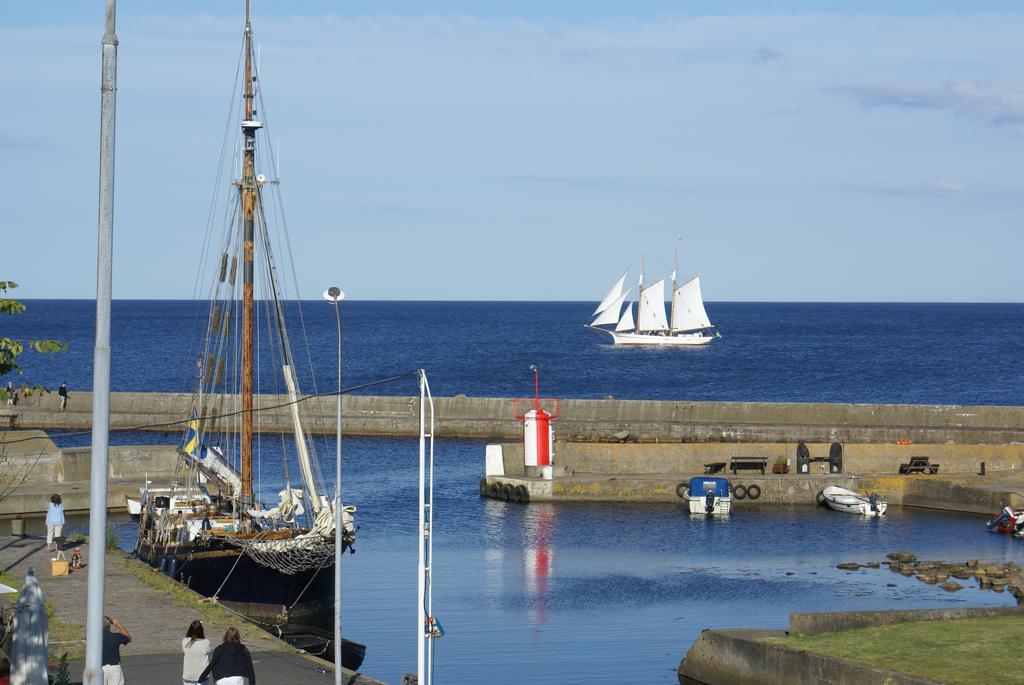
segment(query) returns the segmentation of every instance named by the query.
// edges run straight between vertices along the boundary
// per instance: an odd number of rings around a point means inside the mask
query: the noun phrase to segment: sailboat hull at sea
[[[623,289],[628,271],[622,274],[594,311],[592,321],[587,327],[610,336],[614,345],[624,346],[690,347],[705,346],[718,337],[704,307],[699,277],[695,277],[677,286],[675,270],[671,273],[671,299],[667,317],[664,294],[666,278],[644,286],[643,260],[635,301],[627,303],[631,291]]]
[[[594,326],[587,327],[610,335],[614,345],[629,346],[654,346],[677,347],[703,346],[710,344],[716,337],[703,332],[666,334],[662,335],[627,332],[619,332]]]

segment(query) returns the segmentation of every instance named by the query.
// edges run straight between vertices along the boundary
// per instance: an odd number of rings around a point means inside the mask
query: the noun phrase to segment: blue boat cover
[[[729,482],[726,478],[722,478],[705,476],[698,476],[691,478],[689,484],[689,496],[695,498],[703,498],[708,491],[713,491],[716,497],[725,497],[729,496]]]

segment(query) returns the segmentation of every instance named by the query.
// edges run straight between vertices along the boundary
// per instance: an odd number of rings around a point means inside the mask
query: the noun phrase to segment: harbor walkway
[[[132,635],[133,641],[122,649],[127,683],[180,683],[181,639],[190,622],[197,618],[203,621],[207,635],[216,646],[228,625],[238,626],[244,643],[253,651],[258,681],[281,683],[330,682],[333,665],[296,652],[291,646],[218,606],[202,601],[201,597],[120,552],[107,554],[105,613],[120,620]],[[56,620],[50,627],[50,652],[54,659],[67,651],[71,665],[72,683],[80,679],[84,654],[84,624],[87,596],[88,544],[80,545],[84,567],[66,576],[51,576],[51,553],[47,553],[45,539],[39,536],[17,537],[0,537],[0,565],[11,585],[20,585],[29,569],[33,569]],[[379,681],[346,672],[346,682],[355,685],[379,685]],[[65,546],[68,559],[76,545],[69,541]],[[327,675],[317,672],[318,667],[327,670]],[[4,598],[13,601],[14,594]]]

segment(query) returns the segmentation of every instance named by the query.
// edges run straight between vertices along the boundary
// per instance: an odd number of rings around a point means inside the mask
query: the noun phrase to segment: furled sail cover
[[[626,297],[626,293],[623,293],[609,306],[602,311],[594,320],[591,325],[594,326],[614,324],[618,321],[622,304]]]
[[[664,278],[642,290],[640,296],[641,305],[637,330],[642,331],[657,331],[668,330],[668,323],[666,319],[664,292]]]
[[[619,299],[622,293],[626,273],[625,271],[615,284],[609,291],[595,310],[593,315],[595,316],[609,308],[615,301]]]
[[[699,277],[696,277],[676,288],[673,294],[672,309],[672,330],[686,331],[710,328],[711,324],[703,304],[700,287]]]
[[[614,330],[617,332],[631,331],[635,329],[633,314],[633,303],[630,303],[623,312]]]

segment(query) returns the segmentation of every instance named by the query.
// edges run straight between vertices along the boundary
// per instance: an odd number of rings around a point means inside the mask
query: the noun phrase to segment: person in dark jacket
[[[239,631],[231,625],[225,632],[222,644],[216,647],[213,651],[209,665],[205,668],[198,680],[203,682],[206,677],[212,674],[214,683],[218,685],[255,685],[256,681],[251,654],[241,642]]]

